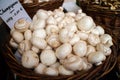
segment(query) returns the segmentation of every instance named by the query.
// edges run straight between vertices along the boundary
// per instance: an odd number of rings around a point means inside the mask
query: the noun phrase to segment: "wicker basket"
[[[67,76],[58,75],[60,76],[53,76],[41,75],[36,73],[31,69],[24,68],[18,61],[15,57],[14,54],[14,50],[9,46],[10,34],[7,41],[4,45],[3,43],[2,49],[3,48],[2,50],[4,57],[6,61],[6,62],[12,71],[18,76],[19,76],[19,80],[97,80],[101,78],[107,74],[113,69],[116,64],[117,60],[116,55],[117,57],[117,45],[116,47],[117,43],[116,40],[112,35],[111,31],[108,28],[104,27],[104,28],[107,34],[108,32],[113,38],[114,45],[110,48],[112,48],[112,54],[108,56],[107,57],[105,61],[101,65],[96,67],[97,66],[93,66],[90,70],[86,71],[77,72],[73,75]]]
[[[114,36],[116,36],[118,39],[118,45],[120,50],[120,9],[111,10],[109,6],[103,6],[90,3],[93,1],[91,0],[76,0],[77,5],[81,7],[83,11],[84,12],[88,15],[92,17],[96,23],[99,23],[105,25],[110,29],[111,29],[112,32]]]
[[[109,9],[109,7],[105,7],[98,5],[94,5],[90,3],[92,2],[89,2],[93,0],[77,0],[76,1],[77,5],[81,7],[83,11],[84,12],[88,15],[92,17],[93,18],[95,22],[100,23],[107,26],[108,27],[113,30],[116,30],[118,31],[119,28],[120,30],[119,26],[120,28],[120,9],[118,10],[119,9],[113,10]],[[113,33],[116,34],[118,33]],[[115,32],[117,31],[113,31]],[[117,36],[119,36],[118,34]]]
[[[118,67],[119,72],[120,74],[120,51],[119,53],[120,49],[120,9],[111,10],[109,7],[109,6],[94,5],[96,4],[93,5],[90,1],[93,1],[91,0],[76,0],[77,5],[81,7],[83,11],[84,12],[88,15],[92,17],[96,23],[99,23],[107,26],[107,28],[109,28],[112,33],[115,38],[116,36],[118,43],[117,41],[118,49],[119,50],[117,56],[118,54],[118,61],[116,66]]]
[[[65,0],[50,0],[46,2],[38,2],[38,0],[33,0],[33,3],[23,3],[23,0],[20,0],[20,1],[24,8],[30,16],[32,18],[38,9],[52,10],[59,8],[61,5],[62,7],[62,5],[64,1]]]

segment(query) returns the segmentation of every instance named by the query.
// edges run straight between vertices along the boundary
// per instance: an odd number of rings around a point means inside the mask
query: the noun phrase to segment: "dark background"
[[[8,34],[9,34],[9,28],[4,24],[6,23],[0,23],[0,80],[14,80],[13,74],[10,70],[10,69],[5,62],[4,56],[1,54],[3,54],[2,51],[2,46],[1,48],[2,44],[4,44],[6,42]],[[4,52],[4,54],[5,54],[5,53]]]

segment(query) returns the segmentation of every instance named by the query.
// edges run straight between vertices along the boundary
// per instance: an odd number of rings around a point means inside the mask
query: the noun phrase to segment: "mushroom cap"
[[[79,36],[81,40],[87,40],[88,39],[88,35],[90,34],[80,31],[77,31],[77,35]]]
[[[38,30],[34,30],[32,34],[32,36],[41,38],[45,39],[46,37],[46,33],[45,29],[36,29]]]
[[[95,46],[101,42],[99,41],[101,41],[99,36],[95,34],[89,34],[88,39],[89,44],[93,46]]]
[[[105,55],[107,56],[111,54],[112,51],[111,48],[104,44],[98,44],[96,47],[96,48],[98,51],[102,51],[104,54]]]
[[[39,74],[44,74],[44,70],[47,68],[46,65],[45,65],[41,63],[40,63],[36,66],[38,67],[35,67],[34,71]]]
[[[30,40],[32,36],[32,31],[28,29],[28,31],[27,29],[24,33],[24,36],[25,40]]]
[[[106,57],[103,52],[99,51],[96,52],[94,52],[90,53],[88,57],[88,61],[93,64],[99,65],[99,63],[102,64],[100,63],[106,59]]]
[[[42,9],[39,9],[36,14],[37,18],[40,19],[47,19],[48,17],[47,11]]]
[[[78,29],[85,32],[89,31],[95,27],[95,24],[93,20],[90,16],[84,16],[77,22],[78,28]]]
[[[50,34],[56,33],[56,35],[59,31],[59,28],[55,25],[51,24],[53,25],[47,25],[46,27],[46,31],[47,35],[52,35]]]
[[[12,37],[16,43],[19,43],[23,41],[24,37],[22,33],[15,30],[12,32]]]
[[[49,35],[46,39],[47,43],[52,47],[55,48],[59,46],[60,46],[60,42],[58,36],[58,34],[53,34]]]
[[[31,50],[27,50],[29,51],[26,51],[23,53],[21,61],[23,66],[27,68],[35,68],[39,63],[39,58],[37,54],[33,51]]]
[[[90,32],[97,35],[103,35],[105,33],[104,29],[100,26],[97,26]]]
[[[58,76],[58,70],[52,67],[49,67],[45,69],[44,72],[46,75],[54,76]]]
[[[46,24],[45,20],[41,19],[39,19],[31,23],[30,28],[30,30],[33,30],[31,31],[43,28],[45,28]]]
[[[31,24],[24,19],[22,18],[20,19],[16,22],[15,23],[14,27],[16,27],[14,28],[20,32],[23,32],[27,30],[30,25]]]
[[[108,45],[108,47],[112,46],[113,45],[112,38],[109,34],[104,34],[100,36],[101,43]]]
[[[81,40],[76,43],[75,44],[74,46],[73,44],[73,48],[74,54],[75,54],[81,57],[85,56],[87,51],[87,43],[84,41]]]
[[[31,49],[31,44],[29,40],[24,40],[20,43],[19,44],[18,49],[19,49],[21,54],[22,54],[26,51]]]
[[[65,43],[63,44],[57,48],[55,53],[57,58],[59,59],[63,59],[69,55],[72,51],[72,47],[71,44],[67,43]]]
[[[9,44],[10,42],[10,45],[14,48],[18,48],[18,44],[12,39],[14,38],[11,38]]]
[[[95,52],[96,52],[96,47],[95,47],[91,45],[87,45],[87,51],[86,55],[87,57],[90,53]]]
[[[47,45],[47,43],[44,39],[37,37],[32,37],[31,40],[32,45],[40,49],[45,49]]]
[[[83,62],[82,58],[78,57],[80,56],[72,55],[74,56],[71,56],[65,59],[61,60],[61,62],[65,68],[71,70],[71,71],[75,71],[81,69],[79,68],[83,66],[82,65]]]
[[[49,66],[55,63],[57,59],[53,50],[47,49],[45,50],[43,50],[40,55],[40,59],[42,63],[48,66]]]
[[[62,65],[60,65],[58,69],[59,73],[62,75],[73,75],[75,73],[72,71],[67,69]]]

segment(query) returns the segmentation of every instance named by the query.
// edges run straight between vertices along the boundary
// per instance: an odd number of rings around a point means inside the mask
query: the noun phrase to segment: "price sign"
[[[0,16],[7,25],[11,28],[13,27],[15,22],[19,19],[22,18],[26,19],[26,20],[31,22],[31,19],[26,12],[20,3],[19,0],[0,0],[0,4],[1,2],[0,7]]]

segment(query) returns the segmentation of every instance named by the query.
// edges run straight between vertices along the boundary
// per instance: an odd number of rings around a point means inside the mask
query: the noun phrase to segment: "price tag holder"
[[[19,0],[0,0],[0,4],[1,2],[0,7],[0,16],[3,20],[8,26],[9,27],[11,28],[14,27],[15,22],[19,19],[22,18],[26,19],[26,20],[31,22],[31,19],[27,13],[24,9],[22,5],[20,4]]]

